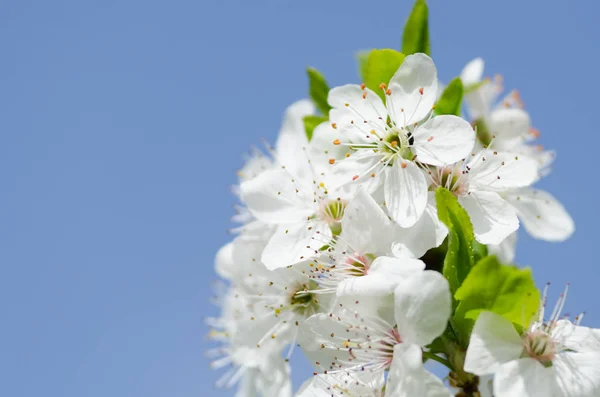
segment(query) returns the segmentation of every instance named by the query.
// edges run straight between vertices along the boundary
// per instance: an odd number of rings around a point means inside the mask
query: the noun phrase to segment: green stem
[[[442,364],[451,370],[454,370],[452,365],[448,360],[441,357],[433,353],[429,352],[423,352],[423,356],[424,358],[433,360],[438,362]]]

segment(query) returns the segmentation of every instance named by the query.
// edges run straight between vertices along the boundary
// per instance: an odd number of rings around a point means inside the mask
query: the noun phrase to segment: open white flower
[[[269,397],[291,396],[290,366],[285,362],[274,344],[272,350],[264,349],[260,350],[255,346],[250,347],[237,345],[234,341],[237,335],[245,331],[240,325],[250,303],[243,294],[235,288],[231,288],[224,293],[217,296],[216,303],[221,309],[221,315],[217,318],[207,318],[206,322],[211,328],[209,339],[219,343],[219,347],[207,351],[207,355],[212,359],[211,364],[212,369],[227,369],[216,383],[217,387],[231,387],[238,385],[237,397],[254,397],[258,395]]]
[[[529,114],[524,110],[524,105],[517,91],[513,90],[500,100],[499,95],[503,92],[502,77],[497,75],[494,79],[483,78],[484,62],[481,58],[476,58],[465,66],[461,74],[461,78],[465,87],[465,99],[467,110],[472,122],[476,126],[477,134],[481,145],[489,145],[493,142],[494,149],[500,151],[508,151],[527,156],[537,161],[539,165],[541,176],[545,174],[554,158],[554,152],[546,151],[539,145],[530,144],[540,136],[539,131],[532,127]]]
[[[308,277],[310,261],[300,262],[294,266],[269,271],[259,259],[268,240],[258,230],[253,234],[247,234],[236,238],[233,243],[231,256],[234,266],[229,272],[231,281],[240,297],[248,302],[237,325],[242,331],[235,334],[231,344],[239,349],[253,350],[257,349],[265,349],[265,353],[280,352],[288,345],[287,357],[291,356],[300,326],[304,320],[314,314],[330,310],[331,304],[327,296],[317,295],[318,285]]]
[[[518,229],[519,223],[515,209],[508,202],[502,198],[501,193],[513,188],[527,186],[535,181],[537,174],[537,164],[529,158],[511,153],[485,150],[471,156],[467,162],[462,162],[453,166],[441,167],[430,172],[433,187],[441,186],[446,188],[458,197],[459,202],[468,213],[473,225],[475,236],[480,243],[487,244],[499,244],[509,235]]]
[[[488,77],[484,77],[484,71],[485,63],[482,58],[476,58],[466,64],[461,72],[460,77],[464,87],[465,93],[464,97],[467,107],[468,116],[474,121],[479,120],[489,121],[494,110],[499,110],[503,108],[518,108],[522,107],[521,101],[516,91],[512,91],[503,100],[499,100],[499,96],[504,91],[502,76],[497,74],[493,80]],[[503,122],[508,121],[504,118],[499,116],[499,121]],[[505,138],[514,137],[516,134],[509,131],[510,136]],[[521,113],[527,117],[527,125],[529,122],[529,117],[525,113]],[[515,120],[523,121],[526,119],[521,117]],[[505,137],[500,136],[499,139],[503,141]]]
[[[464,367],[466,371],[479,375],[494,375],[493,388],[495,397],[512,397],[516,396],[539,397],[591,397],[600,395],[600,342],[593,336],[595,331],[579,325],[580,318],[573,323],[560,317],[566,296],[565,291],[547,322],[543,320],[544,312],[542,303],[539,318],[521,336],[515,329],[512,323],[501,316],[490,312],[484,312],[479,315],[471,336]]]
[[[390,81],[389,87],[382,86],[386,94],[385,105],[378,95],[363,85],[347,85],[331,89],[328,100],[333,109],[329,112],[332,123],[339,132],[339,138],[334,140],[334,144],[349,146],[353,151],[349,156],[334,165],[336,173],[343,181],[364,184],[371,193],[383,184],[386,203],[390,217],[403,227],[410,227],[417,222],[425,210],[427,203],[427,180],[418,164],[443,165],[459,161],[471,152],[476,137],[469,123],[458,117],[448,115],[432,117],[432,109],[436,99],[437,83],[437,71],[430,57],[424,54],[415,54],[407,57]]]
[[[306,146],[308,142],[302,120],[304,116],[314,114],[315,108],[310,100],[300,100],[289,106],[286,110],[275,147],[269,147],[268,150],[271,156],[266,155],[256,148],[252,149],[247,157],[244,166],[237,172],[239,184],[232,187],[234,194],[240,198],[242,203],[234,206],[236,213],[231,220],[242,225],[230,231],[234,233],[241,233],[248,229],[265,227],[266,225],[255,217],[247,208],[242,197],[241,186],[244,182],[250,181],[264,173],[279,166],[284,166],[293,173],[303,172],[305,168],[305,162],[300,160],[294,155],[300,147]]]
[[[347,295],[386,295],[392,293],[399,282],[412,275],[424,270],[425,264],[417,259],[406,257],[395,257],[392,253],[393,247],[400,243],[400,227],[391,221],[370,195],[361,188],[347,206],[342,221],[342,234],[331,242],[331,247],[316,259],[315,264],[311,270],[313,280],[321,286],[322,292],[336,292],[338,296]]]
[[[319,253],[319,249],[331,239],[334,234],[340,232],[340,225],[347,202],[342,191],[331,190],[326,184],[324,175],[320,173],[312,173],[306,177],[295,177],[284,169],[275,169],[267,172],[252,180],[241,184],[242,196],[250,212],[258,219],[265,223],[277,226],[261,257],[264,264],[270,269],[282,268],[313,257]]]
[[[324,375],[316,375],[302,386],[296,397],[345,397],[349,396],[366,397],[452,397],[451,393],[444,386],[441,380],[431,373],[424,369],[421,350],[417,345],[399,344],[394,347],[393,358],[386,381],[383,372],[340,372]]]
[[[461,75],[467,93],[465,97],[470,116],[477,127],[478,135],[483,145],[491,142],[495,151],[507,151],[533,159],[537,162],[538,168],[537,180],[548,174],[555,156],[553,151],[544,150],[540,145],[532,145],[531,142],[538,138],[540,133],[532,127],[529,115],[523,108],[523,104],[517,92],[513,91],[499,102],[498,97],[502,90],[501,78],[497,77],[494,81],[482,78],[484,63],[480,57],[466,65]],[[502,195],[516,210],[527,231],[535,238],[550,241],[564,241],[574,232],[574,223],[564,208],[553,196],[546,192],[532,189],[516,189]],[[507,254],[509,247],[505,246],[502,251]]]
[[[444,331],[451,309],[451,298],[447,281],[441,274],[431,271],[424,271],[400,282],[394,292],[393,310],[390,311],[385,298],[379,298],[380,308],[361,308],[362,296],[355,296],[356,301],[349,305],[342,305],[333,313],[315,315],[308,319],[301,328],[303,335],[300,341],[305,353],[312,358],[316,366],[325,373],[346,372],[370,372],[375,374],[390,368],[395,355],[395,346],[401,344],[424,346],[430,343]]]
[[[347,193],[336,188],[335,184],[326,172],[326,164],[312,159],[322,159],[317,141],[302,144],[302,140],[293,138],[300,134],[304,135],[304,125],[290,122],[289,125],[295,128],[294,135],[290,132],[283,142],[295,142],[293,146],[281,144],[282,148],[278,147],[277,152],[280,159],[277,166],[240,185],[241,197],[253,217],[266,224],[275,226],[275,230],[261,257],[262,261],[269,270],[285,267],[313,257],[318,254],[320,248],[336,234],[340,232],[340,225],[346,204]],[[284,157],[278,154],[287,152],[283,147],[290,150]]]

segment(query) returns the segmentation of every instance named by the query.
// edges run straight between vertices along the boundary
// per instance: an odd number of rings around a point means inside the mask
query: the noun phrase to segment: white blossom
[[[566,297],[566,290],[559,300],[548,320],[544,321],[544,306],[546,293],[545,292],[538,318],[520,335],[511,322],[499,315],[489,312],[483,312],[479,315],[471,336],[465,362],[465,370],[478,375],[494,375],[493,388],[495,397],[527,396],[532,397],[552,396],[557,397],[587,397],[598,396],[600,391],[600,342],[594,336],[594,330],[579,325],[580,317],[574,323],[560,316]]]
[[[395,346],[402,344],[424,346],[430,343],[445,330],[451,307],[451,298],[447,281],[439,273],[431,271],[421,271],[399,282],[392,297],[380,297],[375,300],[360,295],[357,300],[347,299],[329,314],[317,314],[306,320],[301,329],[300,342],[306,353],[323,373],[348,372],[365,372],[377,373],[390,368],[395,355]]]
[[[531,126],[531,120],[517,91],[511,91],[502,101],[497,98],[503,90],[501,77],[497,77],[493,80],[483,78],[484,61],[480,58],[476,58],[463,69],[461,76],[467,92],[465,98],[469,114],[474,124],[478,125],[478,136],[483,143],[498,151],[507,151],[536,160],[538,170],[535,182],[548,174],[555,156],[554,152],[545,150],[540,145],[532,143],[540,136],[540,132]],[[548,241],[564,241],[574,233],[574,222],[560,202],[549,193],[538,189],[528,188],[520,188],[505,192],[503,196],[515,209],[526,230],[535,238]],[[503,252],[509,254],[508,246],[504,246]],[[514,257],[514,251],[507,257]]]
[[[359,190],[357,194],[350,202],[346,208],[342,223],[342,232],[340,236],[330,242],[331,246],[318,257],[311,269],[312,279],[321,286],[322,292],[335,292],[338,296],[349,295],[353,296],[386,295],[392,293],[395,288],[400,281],[416,273],[424,270],[425,264],[420,260],[400,255],[396,256],[393,252],[394,247],[401,242],[402,235],[399,226],[389,220],[386,214],[366,192]]]
[[[497,256],[501,263],[513,263],[520,224],[533,238],[561,242],[573,234],[576,226],[567,211],[553,195],[532,186],[549,173],[555,155],[534,142],[539,136],[517,90],[503,96],[502,77],[484,78],[484,62],[479,57],[466,65],[461,74],[469,123],[461,117],[436,113],[435,105],[443,91],[432,58],[419,53],[406,56],[388,83],[380,84],[381,97],[365,85],[342,85],[328,91],[329,114],[318,115],[313,102],[304,99],[287,107],[275,145],[264,152],[252,148],[237,176],[234,238],[217,251],[213,268],[222,280],[214,301],[221,312],[206,319],[209,340],[217,346],[207,351],[212,367],[220,372],[217,387],[236,387],[235,397],[449,397],[453,395],[442,380],[427,370],[423,362],[432,359],[449,368],[449,386],[462,389],[457,396],[477,390],[482,397],[600,397],[600,330],[581,326],[582,315],[572,320],[561,316],[566,297],[566,290],[548,319],[544,318],[547,287],[536,319],[523,330],[499,314],[481,311],[473,327],[456,307],[478,299],[455,301],[472,264],[482,252]],[[293,393],[289,359],[298,346],[315,367],[314,375]],[[312,81],[310,94],[320,111],[326,113],[324,82]],[[311,139],[306,136],[304,118],[329,120],[314,127]],[[470,221],[454,227],[457,204],[465,210]],[[519,302],[509,288],[494,298]],[[450,192],[438,208],[436,193],[442,188]]]
[[[211,328],[208,338],[220,345],[206,353],[212,359],[211,364],[212,369],[226,369],[216,383],[216,387],[227,387],[238,386],[236,397],[254,397],[258,395],[265,397],[291,396],[290,367],[277,352],[276,346],[270,351],[236,344],[235,339],[240,332],[244,332],[240,325],[249,302],[242,293],[232,287],[216,300],[221,309],[221,316],[217,318],[209,318],[205,321]]]
[[[330,112],[331,123],[340,133],[334,144],[349,146],[352,152],[348,157],[334,164],[336,174],[348,183],[364,184],[371,193],[382,185],[389,214],[400,226],[409,227],[415,224],[424,213],[427,203],[427,181],[419,164],[442,165],[459,161],[471,152],[475,138],[474,132],[468,123],[459,117],[447,115],[432,117],[432,109],[436,99],[437,81],[437,71],[431,59],[423,54],[415,54],[407,57],[391,80],[388,87],[382,86],[386,96],[385,105],[377,94],[364,86],[346,85],[330,90],[328,101],[333,108]]]
[[[240,187],[242,199],[253,216],[263,223],[274,226],[275,230],[260,258],[269,269],[282,268],[313,257],[318,254],[320,248],[338,232],[347,202],[347,193],[336,188],[336,183],[326,172],[326,164],[312,159],[322,159],[316,147],[318,141],[314,141],[309,144],[293,138],[304,134],[303,124],[293,123],[295,130],[287,133],[290,137],[283,142],[297,142],[290,147],[282,142],[276,153],[282,153],[286,150],[293,151],[282,158],[279,165],[248,181],[243,182]]]
[[[519,227],[519,223],[516,210],[500,195],[512,188],[527,186],[535,181],[537,169],[535,162],[529,158],[512,153],[483,150],[476,154],[472,154],[468,160],[451,166],[441,167],[429,172],[434,187],[445,187],[458,197],[460,203],[468,213],[474,228],[474,232],[478,241],[484,244],[499,244]]]

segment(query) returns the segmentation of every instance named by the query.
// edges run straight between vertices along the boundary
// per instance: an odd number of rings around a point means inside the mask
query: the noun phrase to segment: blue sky
[[[353,55],[358,49],[399,48],[401,31],[412,1],[220,0],[184,1],[5,1],[0,12],[0,204],[0,316],[0,395],[12,396],[230,396],[233,392],[211,390],[218,375],[207,368],[204,316],[216,313],[208,303],[214,279],[213,254],[226,241],[234,199],[229,193],[243,152],[262,138],[274,141],[285,106],[307,94],[305,66],[317,66],[334,85],[358,81]],[[533,266],[537,283],[554,282],[554,297],[568,280],[573,285],[567,305],[569,312],[587,311],[585,324],[600,327],[597,268],[598,188],[594,179],[600,145],[597,117],[600,86],[597,76],[599,28],[596,20],[600,7],[594,0],[571,2],[506,0],[499,2],[430,0],[432,53],[443,80],[448,81],[471,59],[480,55],[487,61],[487,74],[503,73],[506,88],[518,88],[546,147],[559,150],[554,172],[539,184],[563,201],[576,221],[577,231],[570,241],[556,246],[521,235],[517,262]],[[310,371],[297,353],[301,371],[294,377],[296,384]]]

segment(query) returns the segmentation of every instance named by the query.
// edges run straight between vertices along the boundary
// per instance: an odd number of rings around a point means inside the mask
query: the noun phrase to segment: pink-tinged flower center
[[[468,169],[465,170],[460,167],[442,167],[434,171],[429,172],[432,182],[432,188],[444,187],[458,197],[467,195],[469,190],[468,177]]]
[[[393,358],[394,351],[394,347],[398,344],[402,343],[402,339],[396,327],[394,327],[387,332],[386,336],[387,337],[380,342],[381,346],[379,350],[383,353],[385,361],[385,368],[390,368]]]
[[[347,269],[347,273],[353,276],[358,277],[365,276],[368,272],[370,268],[373,259],[373,255],[367,254],[362,255],[356,255],[346,258]]]
[[[557,344],[549,334],[543,331],[533,331],[525,335],[523,341],[524,351],[522,355],[535,359],[545,366],[548,367],[552,365],[552,361],[557,353]]]

